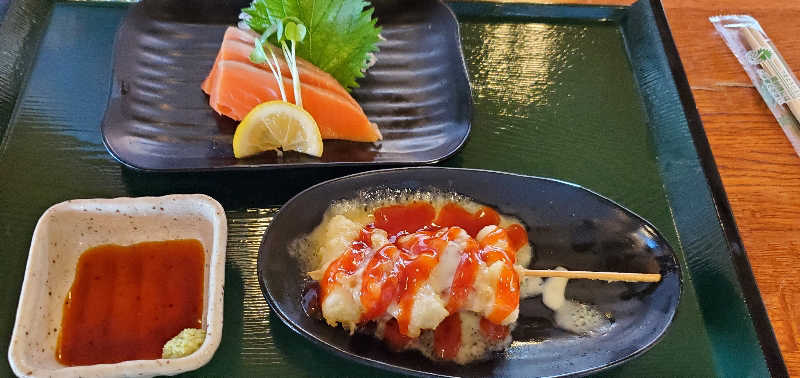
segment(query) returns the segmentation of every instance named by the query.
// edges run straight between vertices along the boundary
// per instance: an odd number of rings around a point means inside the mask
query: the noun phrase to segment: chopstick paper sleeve
[[[748,15],[727,15],[710,17],[709,19],[732,52],[736,57],[778,122],[797,153],[800,157],[800,86],[797,79],[759,24],[754,18]]]

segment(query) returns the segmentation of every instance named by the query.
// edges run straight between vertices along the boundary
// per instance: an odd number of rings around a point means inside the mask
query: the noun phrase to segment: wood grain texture
[[[724,14],[749,14],[757,19],[796,75],[800,75],[800,24],[793,21],[800,17],[800,2],[773,0],[752,1],[748,0],[662,0],[674,39],[678,49],[742,239],[789,372],[793,376],[800,374],[800,293],[796,289],[800,283],[800,159],[741,67],[708,20],[709,16]],[[626,1],[579,1],[584,4],[630,4]]]
[[[772,1],[718,1],[698,2],[665,0],[664,4],[675,40],[680,54],[747,253],[790,374],[800,376],[800,311],[795,310],[800,304],[800,295],[795,289],[800,283],[800,168],[800,159],[737,61],[714,30],[706,17],[717,14],[750,14],[758,20],[796,74],[800,64],[799,24],[788,21],[800,17],[800,2]]]

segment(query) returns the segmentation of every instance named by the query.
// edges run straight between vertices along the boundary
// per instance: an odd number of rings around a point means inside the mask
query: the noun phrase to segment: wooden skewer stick
[[[524,276],[549,277],[559,277],[573,279],[586,279],[610,281],[639,282],[657,282],[661,280],[661,274],[629,273],[607,272],[582,271],[554,270],[526,270],[522,272]]]
[[[573,279],[586,279],[612,281],[637,282],[657,282],[661,280],[661,274],[628,273],[608,272],[578,271],[544,270],[523,270],[523,276],[550,277],[559,277]],[[316,270],[307,273],[313,280],[320,280],[325,272],[321,270]]]

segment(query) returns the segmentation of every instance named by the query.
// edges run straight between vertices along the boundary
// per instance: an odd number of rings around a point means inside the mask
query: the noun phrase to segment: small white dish
[[[108,377],[172,375],[197,369],[210,361],[220,343],[222,331],[224,271],[227,234],[226,216],[220,204],[209,196],[194,194],[157,197],[71,200],[54,205],[41,216],[34,231],[8,354],[9,361],[14,373],[20,376],[77,377]],[[203,324],[207,336],[201,347],[190,356],[174,359],[136,360],[117,363],[69,367],[58,363],[55,354],[65,297],[73,282],[78,258],[85,249],[104,244],[128,245],[146,241],[171,240],[176,239],[198,239],[205,249]]]

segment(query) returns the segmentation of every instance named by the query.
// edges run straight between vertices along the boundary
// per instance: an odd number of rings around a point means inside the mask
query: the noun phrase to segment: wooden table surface
[[[800,159],[740,65],[710,24],[707,17],[719,14],[750,14],[758,20],[796,75],[800,75],[800,25],[796,21],[800,16],[800,2],[780,0],[747,1],[739,0],[712,1],[663,0],[669,23],[685,69],[696,103],[749,259],[790,375],[800,375],[800,292],[796,289],[800,283]]]
[[[800,1],[775,0],[662,0],[675,41],[743,242],[789,372],[793,376],[800,376],[800,245],[800,159],[740,65],[708,20],[710,16],[724,14],[749,14],[757,19],[796,75],[800,77],[800,22]],[[585,4],[629,4],[633,1],[617,0],[570,1]]]

